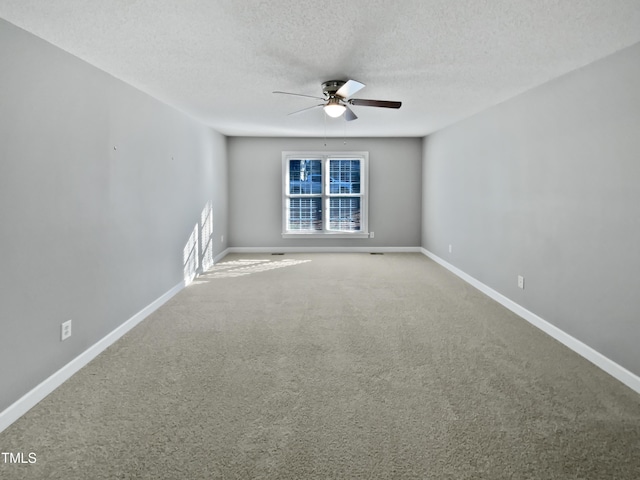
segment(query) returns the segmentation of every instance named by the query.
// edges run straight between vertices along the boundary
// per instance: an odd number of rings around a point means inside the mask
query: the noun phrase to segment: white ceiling
[[[271,0],[0,0],[0,17],[77,56],[228,135],[297,136],[423,136],[559,76],[640,41],[640,0],[345,0],[339,1]],[[352,107],[360,119],[346,123],[342,118],[325,120],[322,108],[287,117],[287,113],[318,103],[312,99],[272,94],[273,89],[320,96],[322,81],[351,78],[368,85],[353,97],[403,101],[400,111],[368,107]]]

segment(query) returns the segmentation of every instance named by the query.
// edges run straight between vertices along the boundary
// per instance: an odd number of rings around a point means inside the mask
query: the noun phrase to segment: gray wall
[[[227,192],[226,139],[176,111],[53,46],[5,22],[0,20],[0,207],[0,411],[184,279],[183,250],[207,203],[213,205],[213,255],[227,247],[219,239],[227,230]],[[73,336],[60,343],[60,323],[73,318]]]
[[[302,247],[420,247],[421,197],[422,140],[418,138],[348,138],[346,146],[343,139],[327,139],[317,138],[277,138],[233,137],[228,139],[230,195],[230,242],[233,247],[274,247],[279,248]],[[369,230],[375,233],[374,239],[282,239],[282,152],[287,150],[334,151],[369,151]]]
[[[638,300],[640,261],[640,43],[428,137],[424,142],[422,246],[640,376],[640,304]],[[517,289],[517,274],[525,276],[525,290]]]

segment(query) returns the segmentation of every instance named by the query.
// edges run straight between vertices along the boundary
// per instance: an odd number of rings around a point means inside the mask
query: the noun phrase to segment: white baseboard
[[[231,249],[227,248],[214,257],[213,262],[214,265],[224,258],[229,252],[230,254],[230,250]]]
[[[185,287],[185,283],[181,282],[134,315],[124,323],[111,332],[31,390],[0,413],[0,433],[62,384],[68,379],[120,338],[170,299]]]
[[[255,253],[418,253],[422,252],[422,247],[234,247],[227,249],[228,253],[246,253],[250,254]]]
[[[523,307],[447,262],[426,249],[422,248],[422,253],[502,305],[591,362],[636,392],[640,393],[640,377],[631,372],[582,342]]]

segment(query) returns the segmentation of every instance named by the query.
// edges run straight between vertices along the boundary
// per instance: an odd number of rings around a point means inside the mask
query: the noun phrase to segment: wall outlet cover
[[[68,321],[62,323],[61,326],[61,341],[63,341],[70,337],[72,332],[72,320],[68,320]]]

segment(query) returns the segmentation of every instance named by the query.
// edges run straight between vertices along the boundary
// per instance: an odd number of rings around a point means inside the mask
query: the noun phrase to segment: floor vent
[[[271,253],[271,255],[284,255],[284,253]]]
[[[384,253],[380,252],[370,252],[371,255],[384,255]]]

